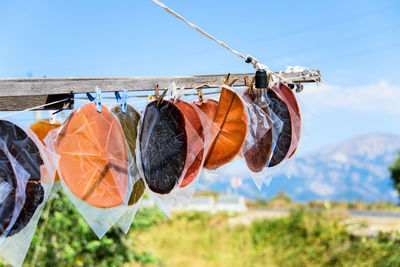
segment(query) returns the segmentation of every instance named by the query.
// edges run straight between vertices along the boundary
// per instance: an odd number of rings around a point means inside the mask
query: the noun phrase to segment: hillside
[[[393,189],[387,167],[392,163],[400,149],[400,136],[380,134],[369,135],[356,137],[341,143],[324,148],[301,157],[297,157],[293,163],[291,180],[282,175],[274,177],[269,186],[264,185],[260,193],[249,176],[243,179],[243,186],[237,191],[251,199],[257,198],[268,199],[283,189],[293,200],[298,201],[323,200],[328,199],[337,201],[342,200],[350,201],[361,200],[366,202],[381,201],[397,202],[397,194]],[[210,189],[220,192],[225,192],[230,186],[231,175],[220,177]],[[239,159],[236,165],[242,164]]]

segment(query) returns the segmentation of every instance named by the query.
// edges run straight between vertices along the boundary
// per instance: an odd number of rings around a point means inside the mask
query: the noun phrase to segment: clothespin
[[[114,92],[116,98],[117,104],[120,104],[121,101],[121,97],[119,92],[117,91]]]
[[[199,101],[202,102],[203,102],[203,92],[201,88],[198,88],[197,91],[198,91]]]
[[[296,84],[296,93],[299,93],[303,91],[303,85],[299,82],[297,83]]]
[[[224,84],[225,84],[230,87],[237,81],[237,78],[236,78],[231,81],[229,81],[230,76],[230,72],[229,74],[228,72],[224,80]]]
[[[166,94],[166,93],[168,89],[164,89],[163,93],[162,93],[160,97],[159,95],[157,102],[157,106],[158,106]]]
[[[90,102],[93,102],[95,100],[93,96],[89,93],[86,93],[87,96]]]
[[[129,90],[125,89],[123,91],[122,97],[122,101],[121,106],[123,114],[124,113],[126,113],[127,109],[127,103],[128,95],[128,91]]]
[[[102,102],[101,97],[101,90],[98,86],[98,88],[96,88],[96,99],[95,97],[96,108],[99,113],[102,111],[102,107],[101,102]]]
[[[49,122],[50,124],[54,124],[56,121],[56,112],[49,111]]]
[[[163,93],[162,93],[160,97],[159,92],[159,86],[157,83],[155,86],[155,95],[154,97],[157,101],[156,105],[158,106],[159,105],[161,101],[164,97],[165,96],[167,91],[168,91],[168,89],[164,89]],[[149,98],[151,99],[153,98],[150,98],[150,95]]]
[[[177,102],[180,98],[180,97],[182,94],[184,90],[184,87],[181,87],[178,92],[174,95],[174,103],[178,103]]]
[[[122,113],[126,113],[127,105],[127,99],[128,97],[127,92],[128,92],[125,88],[123,91],[122,98],[119,92],[117,91],[114,92],[117,102],[117,104],[121,104]]]
[[[255,76],[253,76],[253,78],[251,82],[249,82],[249,80],[247,76],[244,77],[245,85],[248,87],[250,94],[253,94],[254,84],[255,80]]]

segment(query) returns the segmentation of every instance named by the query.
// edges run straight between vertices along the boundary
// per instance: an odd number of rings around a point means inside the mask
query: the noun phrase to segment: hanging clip
[[[126,89],[123,90],[122,99],[122,104],[121,102],[122,112],[125,113],[126,113],[127,109],[127,104],[128,94],[128,90]]]
[[[115,91],[114,93],[116,98],[117,104],[120,104],[121,100],[121,97],[118,91]]]
[[[237,81],[237,78],[236,78],[231,81],[229,81],[230,77],[230,73],[227,73],[227,74],[224,80],[224,84],[225,84],[230,87]]]
[[[203,102],[203,92],[201,88],[198,88],[197,91],[198,91],[199,101],[202,102]]]
[[[174,97],[174,103],[177,103],[179,100],[184,90],[184,87],[181,87],[177,92]]]
[[[156,104],[157,106],[159,105],[161,101],[164,97],[165,96],[167,91],[168,91],[168,89],[164,89],[163,93],[162,93],[160,97],[159,92],[159,86],[160,85],[156,84],[155,89],[155,95],[154,97],[157,102]]]
[[[303,91],[303,85],[299,82],[297,83],[296,84],[296,93],[299,93]]]
[[[54,124],[56,121],[56,113],[51,111],[49,111],[49,122],[50,124]]]
[[[157,104],[156,105],[158,106],[166,94],[166,93],[168,90],[169,89],[164,89],[163,94],[162,92],[161,96],[159,96],[157,100]]]
[[[87,96],[90,102],[93,102],[95,100],[93,96],[89,93],[86,93]]]
[[[100,88],[96,88],[96,99],[95,97],[96,108],[99,113],[102,111],[102,107],[101,102],[102,102],[101,97],[101,90]]]
[[[248,76],[245,76],[244,78],[245,84],[248,88],[249,89],[249,93],[252,94],[254,93],[254,87],[255,77],[254,75],[251,82],[249,82]]]

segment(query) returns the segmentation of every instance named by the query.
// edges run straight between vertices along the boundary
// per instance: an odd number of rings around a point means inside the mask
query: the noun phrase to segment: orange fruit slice
[[[88,103],[72,113],[66,122],[60,129],[56,142],[56,151],[60,156],[59,166],[60,174],[65,183],[72,193],[90,205],[99,208],[109,208],[117,206],[123,203],[127,192],[128,172],[127,174],[128,162],[127,146],[122,128],[116,117],[112,116],[108,109],[104,105],[100,113],[96,111],[95,103]]]
[[[48,132],[61,126],[63,124],[57,121],[52,124],[51,124],[49,119],[44,119],[34,123],[29,127],[37,136],[40,141],[45,145],[43,139],[47,136]],[[54,182],[58,182],[60,180],[59,177],[58,173],[56,172],[54,180]]]
[[[245,139],[247,130],[247,117],[243,103],[239,96],[233,91],[224,87],[223,86],[217,108],[214,115],[213,121],[218,129],[214,139],[209,148],[206,156],[204,166],[209,169],[215,169],[232,160],[240,151]]]

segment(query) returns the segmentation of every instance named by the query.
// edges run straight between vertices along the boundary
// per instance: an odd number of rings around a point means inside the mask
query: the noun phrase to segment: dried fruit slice
[[[292,120],[293,136],[291,146],[289,150],[289,158],[292,157],[295,152],[297,148],[298,143],[300,139],[301,131],[301,116],[300,111],[297,100],[293,92],[289,87],[282,83],[279,85],[280,93],[283,96],[291,114]]]
[[[239,153],[245,138],[247,130],[247,118],[242,100],[240,98],[234,91],[223,87],[221,93],[217,109],[214,116],[213,121],[219,130],[209,148],[205,161],[204,166],[209,169],[215,169],[230,161]]]
[[[14,169],[10,160],[4,151],[0,151],[0,178],[2,187],[6,186],[10,189],[8,194],[0,204],[0,236],[4,231],[12,220],[13,212],[16,209],[20,210],[19,214],[7,236],[11,236],[22,230],[29,222],[37,208],[43,202],[44,194],[44,190],[40,183],[41,175],[40,168],[44,163],[41,157],[39,149],[32,139],[28,135],[26,132],[16,125],[8,121],[0,120],[0,138],[4,141],[9,153],[15,160],[30,176],[28,181],[23,181],[19,184],[25,184],[25,201],[22,207],[16,192],[17,190],[19,176]]]
[[[140,178],[134,185],[132,191],[128,204],[130,206],[131,206],[137,203],[144,193],[145,189],[145,185],[142,178]]]
[[[267,96],[270,101],[270,108],[280,119],[283,122],[282,129],[277,138],[277,142],[270,162],[269,167],[275,166],[292,155],[296,149],[300,136],[301,122],[299,109],[295,97],[289,88],[286,85],[282,84],[278,87],[274,86],[269,90],[267,92]]]
[[[49,119],[44,119],[34,123],[29,127],[37,136],[44,146],[45,144],[42,140],[47,136],[48,132],[61,126],[63,124],[57,121],[51,124]],[[57,171],[54,180],[54,182],[58,182],[59,180],[59,176]]]
[[[60,129],[56,142],[56,151],[60,156],[59,166],[60,174],[65,183],[72,193],[92,206],[99,208],[109,208],[117,206],[123,203],[127,192],[127,184],[128,176],[127,171],[128,163],[127,165],[128,156],[124,133],[120,124],[116,118],[109,111],[105,106],[102,106],[102,110],[99,114],[96,109],[95,103],[88,103],[72,113],[66,122]]]
[[[262,107],[258,104],[257,93],[246,90],[243,94],[243,100],[247,103],[249,124],[248,132],[242,148],[244,158],[249,169],[254,172],[260,172],[265,168],[271,156],[273,139],[272,126],[272,120],[271,122],[268,106]]]
[[[197,154],[194,160],[187,154],[185,165],[185,169],[187,169],[185,176],[180,186],[183,187],[191,183],[195,179],[201,168],[202,163],[204,155],[204,132],[202,123],[199,116],[197,112],[189,103],[179,100],[176,104],[179,109],[183,114],[187,122],[185,122],[186,131],[188,138],[188,144],[187,153],[197,153]],[[199,146],[203,146],[203,150],[202,148],[199,152]]]
[[[213,119],[217,110],[218,105],[218,101],[213,99],[206,99],[202,101],[196,100],[193,103],[207,116],[210,120],[214,120]]]
[[[157,101],[153,101],[148,104],[145,111],[142,126],[142,130],[140,136],[140,145],[141,159],[144,177],[150,189],[154,192],[161,194],[167,194],[173,189],[178,182],[183,172],[187,153],[187,137],[185,129],[185,121],[182,113],[175,104],[168,101],[161,101],[157,106]]]
[[[130,153],[133,159],[133,163],[131,165],[129,170],[132,177],[136,177],[138,175],[138,171],[136,163],[136,152],[137,130],[139,122],[141,117],[139,112],[135,110],[131,105],[127,105],[126,111],[127,112],[123,113],[120,104],[112,109],[112,113],[115,114],[119,121],[123,130],[128,147],[129,147]],[[133,187],[130,199],[127,205],[132,205],[136,203],[144,193],[145,186],[141,178],[136,181]]]

